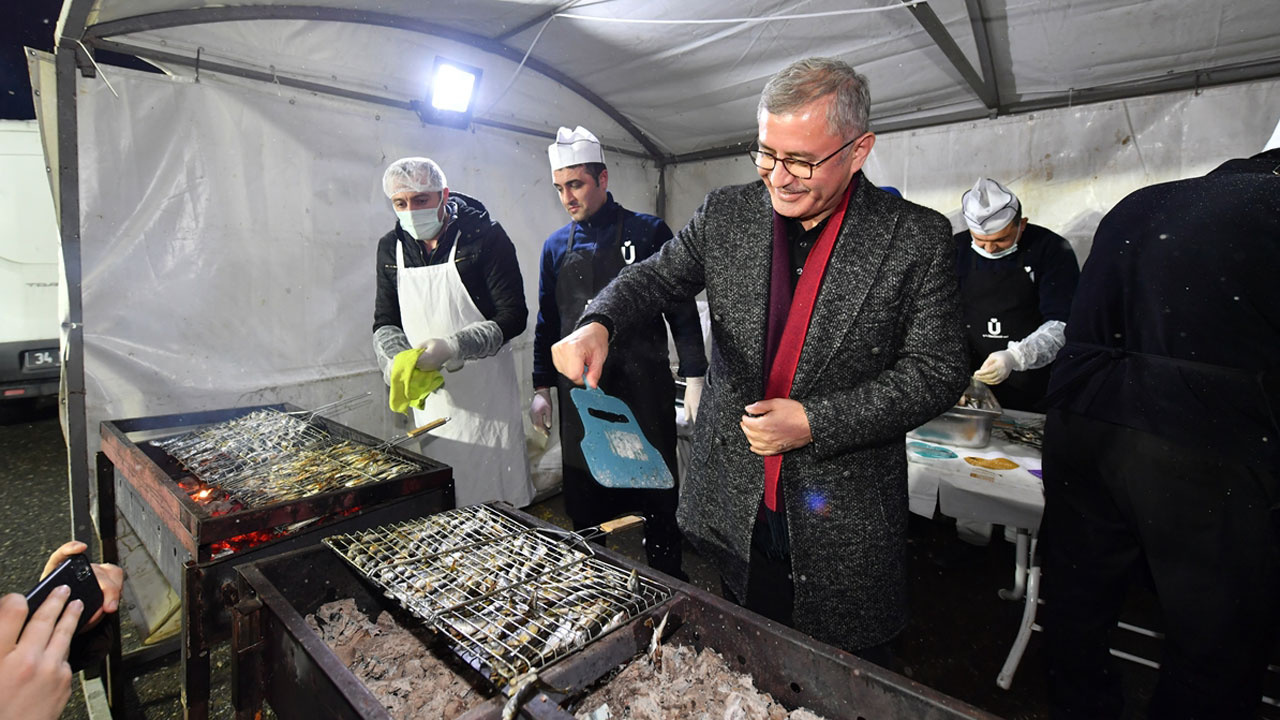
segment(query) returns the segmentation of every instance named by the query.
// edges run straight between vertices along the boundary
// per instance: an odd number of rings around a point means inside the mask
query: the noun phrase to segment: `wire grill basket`
[[[224,492],[234,500],[250,508],[291,500],[329,491],[388,480],[422,470],[420,466],[388,452],[357,442],[335,437],[317,425],[276,410],[266,409],[170,438],[151,442],[179,462],[201,481]]]
[[[579,534],[529,528],[486,506],[470,506],[406,522],[324,539],[328,545],[378,587],[447,638],[462,657],[501,687],[529,671],[537,671],[671,597],[670,589],[599,559]]]

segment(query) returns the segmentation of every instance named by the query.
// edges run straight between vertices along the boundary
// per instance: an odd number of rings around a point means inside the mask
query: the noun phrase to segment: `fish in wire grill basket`
[[[348,440],[336,438],[317,426],[283,412],[267,409],[170,438],[151,442],[179,462],[205,484],[218,488],[249,508],[295,499],[333,490],[388,480],[421,470],[418,465],[408,462],[384,450]]]
[[[563,540],[523,525],[485,506],[472,506],[385,527],[327,538],[323,541],[374,584],[449,640],[460,656],[502,687],[528,672],[535,671],[576,650],[671,596],[669,588],[595,558],[592,551],[576,534],[563,532]]]
[[[1044,428],[1044,418],[1038,418],[1017,420],[1005,416],[996,420],[993,425],[993,433],[1007,441],[1024,445],[1040,450],[1043,448]]]

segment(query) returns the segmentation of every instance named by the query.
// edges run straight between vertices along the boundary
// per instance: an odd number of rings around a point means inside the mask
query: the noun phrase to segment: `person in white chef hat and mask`
[[[609,193],[609,176],[600,142],[588,129],[561,127],[548,150],[553,185],[571,221],[551,234],[544,243],[540,262],[539,309],[535,331],[533,370],[534,395],[530,407],[530,418],[536,429],[549,434],[552,422],[552,395],[558,397],[565,507],[576,529],[586,528],[626,512],[639,511],[645,516],[645,552],[650,566],[682,579],[682,538],[676,522],[677,489],[606,489],[594,479],[582,451],[585,429],[569,392],[575,386],[555,370],[550,346],[575,330],[592,298],[628,267],[653,255],[674,235],[661,218],[625,209]],[[679,361],[678,373],[686,379],[684,403],[686,421],[694,423],[707,364],[700,320],[693,299],[678,301],[627,336],[616,339],[598,386],[627,403],[647,439],[659,450],[674,476],[678,476],[676,454],[675,386],[668,354],[667,323],[671,329]]]
[[[412,369],[427,373],[443,370],[443,386],[421,397],[422,407],[413,409],[415,427],[446,416],[451,421],[430,432],[422,447],[423,454],[453,467],[458,506],[503,499],[516,506],[528,505],[533,495],[526,456],[520,392],[509,341],[525,329],[528,312],[514,246],[504,230],[477,199],[450,190],[440,165],[423,156],[395,160],[383,174],[383,189],[398,219],[394,228],[378,241],[373,343],[384,380],[391,384],[397,356],[406,351],[420,350]]]
[[[1066,239],[1043,227],[1030,224],[1016,195],[997,181],[982,177],[962,197],[962,212],[969,230],[955,235],[956,264],[961,294],[971,369],[976,379],[991,386],[1003,408],[1036,411],[1047,389],[1050,364],[1064,343],[1064,331],[1080,271],[1074,252]]]

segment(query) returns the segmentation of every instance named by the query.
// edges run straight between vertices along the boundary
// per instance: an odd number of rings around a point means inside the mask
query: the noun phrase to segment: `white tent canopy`
[[[119,43],[146,52],[172,54],[194,62],[198,49],[203,60],[326,84],[406,101],[423,96],[434,53],[487,67],[478,103],[482,118],[554,133],[561,115],[578,111],[558,96],[544,94],[549,78],[591,101],[616,121],[596,133],[613,145],[657,156],[681,156],[725,147],[752,138],[754,105],[767,76],[797,57],[818,55],[844,58],[867,75],[874,91],[872,114],[880,131],[1279,75],[1280,16],[1271,0],[1090,0],[1066,3],[1046,0],[880,0],[852,3],[835,0],[768,0],[754,3],[598,1],[563,2],[496,0],[354,3],[329,0],[304,4],[257,2],[214,3],[165,0],[98,0],[88,18],[87,44]],[[528,59],[513,90],[502,94],[526,52]]]
[[[979,173],[998,177],[1018,191],[1034,220],[1067,234],[1083,260],[1096,220],[1121,196],[1141,185],[1203,172],[1224,158],[1259,151],[1280,112],[1280,16],[1271,0],[1098,0],[1068,3],[983,0],[765,1],[740,4],[622,0],[559,2],[484,0],[211,4],[165,0],[67,0],[59,26],[57,59],[30,56],[58,203],[68,292],[65,357],[75,534],[87,537],[87,481],[99,420],[282,401],[311,407],[360,392],[383,392],[370,347],[375,240],[395,223],[378,184],[383,167],[401,155],[430,155],[442,163],[452,188],[480,198],[512,236],[524,275],[531,322],[515,345],[527,391],[541,240],[567,220],[550,186],[545,147],[559,125],[586,125],[606,143],[611,191],[627,207],[661,215],[678,230],[711,187],[756,179],[742,149],[753,137],[756,99],[768,76],[800,56],[842,57],[869,76],[873,127],[882,135],[866,168],[870,178],[953,217],[961,194]],[[423,125],[409,105],[424,96],[436,56],[484,70],[470,129]],[[404,428],[382,403],[338,420],[385,437]],[[164,69],[162,76],[96,65],[90,55],[100,49],[132,53]]]

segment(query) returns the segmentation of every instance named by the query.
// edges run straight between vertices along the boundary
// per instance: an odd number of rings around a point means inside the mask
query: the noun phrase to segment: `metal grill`
[[[581,536],[565,531],[536,530],[520,524],[485,506],[470,506],[416,520],[357,533],[327,538],[323,541],[380,588],[449,639],[462,657],[501,686],[530,671],[539,670],[670,597],[670,590],[631,570],[630,574],[596,558]]]
[[[1043,449],[1044,425],[1044,416],[1036,418],[1024,417],[1013,418],[1008,415],[1004,415],[993,422],[993,433],[1008,441],[1028,446],[1039,450]]]
[[[182,435],[151,442],[179,462],[203,482],[226,493],[233,499],[250,508],[296,499],[323,492],[387,480],[422,470],[419,466],[382,450],[356,442],[336,438],[317,426],[283,412],[266,409]]]

